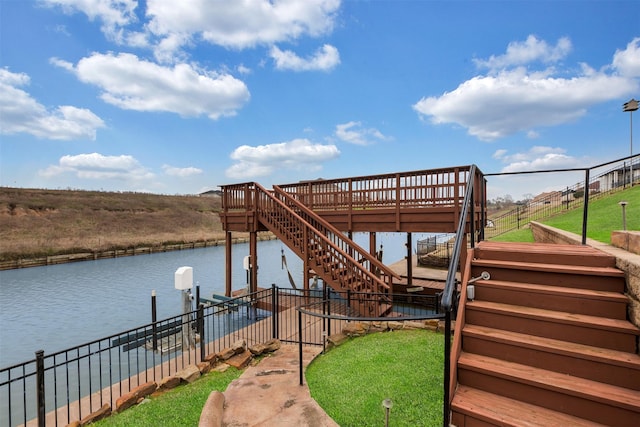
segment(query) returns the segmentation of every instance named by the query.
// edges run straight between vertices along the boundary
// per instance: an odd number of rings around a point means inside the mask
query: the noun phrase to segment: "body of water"
[[[196,249],[13,270],[0,271],[0,368],[31,359],[36,351],[42,349],[48,354],[139,326],[151,322],[151,292],[156,290],[158,319],[163,319],[181,313],[181,293],[174,288],[174,273],[181,266],[193,266],[193,281],[200,286],[201,296],[206,297],[214,293],[223,294],[225,287],[225,247],[221,246]],[[279,240],[258,242],[258,285],[269,288],[273,282],[280,287],[290,287],[286,271],[281,268],[281,253],[283,249],[296,284],[302,288],[302,261]],[[378,248],[383,244],[384,254],[383,263],[389,264],[404,258],[406,254],[406,234],[394,233],[377,233]],[[246,287],[246,273],[243,267],[243,258],[250,253],[248,244],[236,244],[233,248],[233,290]],[[368,248],[368,234],[355,234],[355,239],[363,248]],[[416,242],[429,234],[414,234],[413,242],[414,250]]]

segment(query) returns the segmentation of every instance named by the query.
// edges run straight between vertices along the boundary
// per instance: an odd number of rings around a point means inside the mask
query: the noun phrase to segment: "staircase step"
[[[452,424],[458,427],[476,426],[481,425],[485,426],[489,425],[507,427],[601,427],[601,424],[548,409],[470,387],[459,385],[452,403]]]
[[[462,333],[463,339],[462,343],[463,351],[501,359],[511,362],[524,364],[536,367],[631,389],[640,390],[640,355],[634,353],[622,352],[547,338],[473,325],[465,325]]]
[[[616,259],[612,256],[589,246],[583,245],[553,244],[502,242],[483,241],[479,243],[474,252],[475,257],[481,259],[490,259],[506,261],[527,262],[535,262],[551,264],[564,264],[600,267],[616,267]]]
[[[564,374],[484,356],[462,352],[458,362],[458,380],[461,384],[535,405],[604,424],[624,426],[640,425],[640,391],[618,387]]]
[[[530,262],[503,261],[497,260],[473,259],[472,264],[472,277],[480,276],[482,271],[488,271],[491,275],[491,279],[503,281],[522,282],[597,290],[616,292],[624,293],[624,272],[618,269],[610,267],[595,267],[577,266]]]
[[[554,310],[626,320],[628,299],[622,294],[614,292],[574,288],[495,280],[480,281],[475,282],[475,299],[552,310]]]
[[[498,329],[589,345],[632,353],[636,353],[636,341],[640,330],[628,321],[578,314],[491,302],[474,300],[466,302],[465,323]]]

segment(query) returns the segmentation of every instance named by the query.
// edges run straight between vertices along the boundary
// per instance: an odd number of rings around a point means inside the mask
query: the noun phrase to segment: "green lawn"
[[[612,230],[622,230],[622,209],[618,202],[626,200],[626,223],[628,230],[640,230],[640,185],[595,200],[591,200],[589,204],[587,228],[587,237],[609,244]],[[582,234],[583,209],[580,208],[539,221],[553,227],[580,235]],[[535,242],[530,228],[520,228],[489,239],[493,241],[518,242]]]
[[[385,414],[382,407],[382,401],[387,398],[393,399],[393,407],[390,414],[390,426],[441,426],[443,403],[443,359],[444,335],[428,331],[414,330],[379,333],[353,339],[315,359],[306,371],[306,378],[312,396],[329,415],[341,426],[383,426]]]
[[[152,397],[146,402],[126,410],[119,414],[115,414],[92,425],[101,427],[118,427],[141,426],[155,427],[159,426],[170,427],[197,426],[204,405],[210,393],[215,390],[224,391],[230,382],[239,377],[242,372],[234,368],[229,368],[225,373],[211,372],[191,384],[181,386],[156,397]]]
[[[640,230],[640,185],[635,187],[615,193],[597,200],[590,201],[588,213],[587,232],[587,237],[609,244],[612,230],[622,230],[622,209],[618,202],[627,200],[626,213],[627,230]],[[576,209],[565,214],[559,215],[541,222],[550,226],[581,235],[582,231],[582,223],[583,209]]]

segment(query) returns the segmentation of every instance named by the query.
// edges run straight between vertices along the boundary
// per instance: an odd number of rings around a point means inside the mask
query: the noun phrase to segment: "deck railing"
[[[281,185],[282,190],[290,194],[309,207],[314,210],[372,209],[377,208],[399,208],[457,206],[463,198],[470,171],[470,166],[457,167],[347,178],[309,181],[292,184]]]

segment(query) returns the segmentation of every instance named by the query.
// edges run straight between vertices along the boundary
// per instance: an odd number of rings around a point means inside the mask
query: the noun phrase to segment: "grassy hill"
[[[24,189],[0,187],[0,261],[77,252],[98,251],[176,243],[194,242],[220,239],[224,236],[218,214],[221,207],[220,196],[170,196],[139,193],[125,193],[86,191]]]

